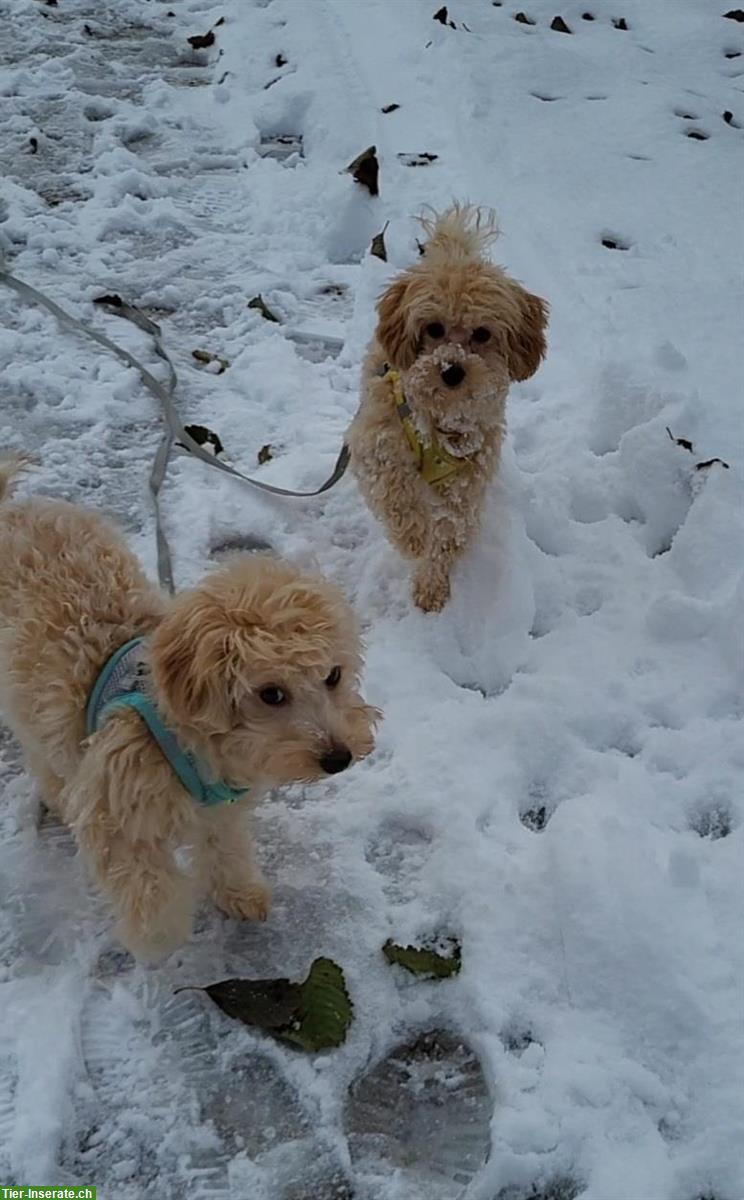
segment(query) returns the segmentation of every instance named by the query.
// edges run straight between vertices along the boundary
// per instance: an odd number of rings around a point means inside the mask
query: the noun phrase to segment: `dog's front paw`
[[[242,920],[254,920],[265,921],[268,915],[271,897],[271,891],[267,884],[260,880],[254,880],[239,887],[225,887],[214,893],[214,901],[221,911],[232,918]]]
[[[158,925],[145,927],[126,918],[120,918],[115,931],[119,941],[137,960],[148,963],[155,963],[163,960],[190,939],[192,928],[192,915],[190,910],[184,911],[171,911]]]
[[[412,598],[417,607],[426,612],[438,612],[443,609],[450,596],[450,586],[448,577],[432,575],[431,573],[417,572],[413,579],[412,586]]]

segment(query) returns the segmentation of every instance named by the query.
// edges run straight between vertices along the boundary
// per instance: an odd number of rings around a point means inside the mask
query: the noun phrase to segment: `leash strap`
[[[171,593],[175,590],[169,551],[159,512],[158,495],[166,473],[169,458],[174,442],[178,441],[188,453],[215,468],[269,494],[291,497],[310,498],[323,494],[339,481],[348,467],[350,452],[346,443],[342,446],[332,473],[320,487],[312,491],[295,491],[266,483],[245,475],[207,452],[188,433],[182,423],[173,399],[177,378],[173,365],[163,346],[161,328],[137,308],[124,303],[110,307],[110,311],[127,318],[152,337],[157,354],[167,364],[168,380],[165,386],[130,353],[94,328],[68,313],[43,293],[9,273],[0,267],[0,281],[27,301],[41,305],[54,315],[61,325],[75,332],[82,333],[112,353],[129,366],[137,370],[146,388],[160,401],[166,429],[154,460],[149,482],[155,511],[159,578]]]

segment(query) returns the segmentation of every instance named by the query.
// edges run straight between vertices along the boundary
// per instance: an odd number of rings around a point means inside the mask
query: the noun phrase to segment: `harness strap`
[[[127,641],[112,654],[101,670],[90,693],[86,708],[86,735],[90,736],[99,730],[109,715],[118,710],[130,709],[136,712],[145,724],[164,757],[186,791],[201,805],[212,806],[223,803],[233,803],[245,795],[245,790],[237,790],[222,782],[206,782],[195,757],[181,747],[176,737],[162,722],[152,701],[147,694],[138,688],[135,665],[140,657],[137,653],[144,640],[141,636]]]
[[[166,471],[173,442],[178,441],[188,453],[215,468],[267,493],[282,496],[309,498],[323,494],[336,484],[345,473],[350,459],[349,447],[343,444],[332,473],[326,481],[314,491],[302,492],[279,487],[247,476],[211,455],[189,435],[182,423],[173,399],[178,377],[163,344],[160,326],[134,306],[123,303],[112,307],[111,311],[128,319],[152,337],[157,354],[168,366],[168,380],[165,386],[131,354],[106,336],[67,312],[43,293],[4,270],[0,264],[0,281],[28,301],[39,304],[51,312],[62,325],[76,332],[82,333],[117,356],[123,362],[137,370],[145,386],[160,402],[166,429],[155,456],[149,482],[155,510],[159,576],[161,584],[172,593],[175,589],[169,551],[159,512],[158,496]]]
[[[404,394],[399,372],[386,366],[382,373],[383,379],[387,380],[391,386],[398,416],[408,443],[416,459],[416,468],[424,481],[431,486],[436,487],[464,469],[470,462],[468,457],[459,458],[453,455],[442,446],[433,433],[431,443],[424,443],[417,433],[412,417],[412,412]]]

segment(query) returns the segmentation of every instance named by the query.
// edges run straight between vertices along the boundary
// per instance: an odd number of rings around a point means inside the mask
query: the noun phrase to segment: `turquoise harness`
[[[98,676],[91,691],[86,708],[86,736],[98,731],[107,717],[114,711],[124,708],[135,710],[144,722],[163,755],[187,792],[201,805],[212,806],[224,803],[233,803],[246,794],[245,790],[237,790],[222,782],[209,783],[204,778],[195,757],[181,748],[176,737],[162,722],[153,703],[141,688],[143,679],[141,649],[144,637],[137,637],[125,643],[108,659]]]

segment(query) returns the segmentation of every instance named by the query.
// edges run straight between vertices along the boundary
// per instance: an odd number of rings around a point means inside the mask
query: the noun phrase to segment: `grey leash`
[[[210,465],[263,491],[274,495],[305,498],[321,495],[335,485],[346,471],[350,456],[349,448],[343,444],[331,475],[317,490],[305,492],[295,491],[268,484],[245,475],[208,453],[191,436],[182,424],[173,399],[177,378],[173,365],[163,346],[160,327],[134,306],[123,303],[111,304],[111,311],[127,318],[152,337],[156,351],[168,367],[168,382],[164,386],[129,352],[90,326],[69,314],[41,292],[0,268],[0,281],[25,299],[41,305],[53,314],[62,325],[76,332],[81,332],[116,355],[119,359],[138,371],[146,387],[161,403],[166,429],[155,456],[149,482],[155,512],[158,562],[158,572],[161,584],[171,592],[175,591],[169,548],[162,524],[159,506],[159,492],[164,479],[171,450],[176,440],[189,453]]]

